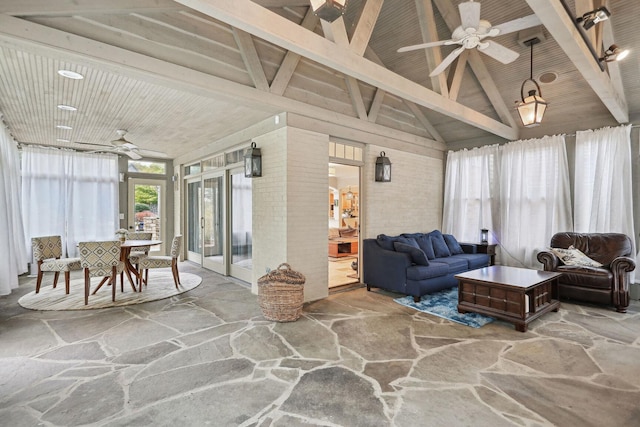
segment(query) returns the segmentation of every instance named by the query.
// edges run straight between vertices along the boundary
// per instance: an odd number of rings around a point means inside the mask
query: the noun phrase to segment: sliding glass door
[[[252,273],[252,183],[251,179],[245,177],[243,168],[230,171],[230,203],[231,252],[230,274],[235,277],[250,282]]]
[[[207,268],[222,274],[227,274],[226,264],[225,237],[225,224],[224,201],[225,197],[224,184],[224,173],[219,173],[214,176],[210,176],[203,178],[203,197],[202,201],[203,211],[203,266]]]

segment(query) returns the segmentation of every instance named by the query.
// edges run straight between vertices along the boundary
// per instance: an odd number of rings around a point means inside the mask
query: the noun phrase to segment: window
[[[155,174],[159,174],[163,175],[166,174],[166,164],[162,162],[143,161],[137,160],[128,160],[128,172],[139,173]]]

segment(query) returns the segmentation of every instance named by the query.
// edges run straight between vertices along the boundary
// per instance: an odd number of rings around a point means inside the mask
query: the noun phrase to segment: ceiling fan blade
[[[74,141],[71,143],[81,145],[86,145],[98,147],[110,147],[109,145],[86,142]]]
[[[138,148],[137,145],[130,143],[125,141],[125,142],[120,145],[125,148],[130,150],[134,150]]]
[[[430,47],[441,46],[446,44],[449,42],[456,43],[452,40],[442,40],[444,41],[440,41],[430,42],[414,45],[403,47],[398,49],[397,52],[404,52],[416,50]]]
[[[169,157],[166,153],[157,151],[150,150],[138,149],[137,152],[138,153],[145,157],[162,158],[169,158]]]
[[[428,76],[433,77],[441,73],[465,50],[464,46],[461,46],[450,53]]]
[[[120,151],[120,153],[122,153],[134,160],[138,160],[142,158],[142,156],[135,151],[129,150],[125,150],[127,151]]]
[[[512,63],[520,54],[500,44],[490,40],[488,42],[482,43],[478,46],[478,50],[504,64]]]
[[[461,25],[464,30],[471,28],[478,29],[480,21],[480,10],[481,6],[480,3],[472,1],[469,1],[458,4],[461,20]]]
[[[498,29],[499,31],[498,35],[503,35],[522,30],[536,26],[541,25],[540,19],[534,14],[527,16],[503,23],[492,27],[492,29]]]

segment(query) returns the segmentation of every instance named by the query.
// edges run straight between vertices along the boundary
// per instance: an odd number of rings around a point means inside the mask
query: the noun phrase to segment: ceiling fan
[[[81,142],[77,142],[77,144],[98,146],[107,148],[96,150],[93,152],[113,152],[117,154],[122,154],[126,155],[132,159],[136,160],[140,159],[144,156],[159,158],[167,158],[168,156],[163,152],[148,150],[140,150],[138,146],[126,140],[125,137],[127,130],[119,129],[116,132],[119,138],[110,142],[109,144],[98,144]]]
[[[430,77],[434,77],[442,72],[466,49],[476,48],[481,52],[497,60],[502,63],[507,64],[515,60],[520,54],[494,41],[484,39],[522,30],[542,24],[535,14],[513,20],[493,27],[490,22],[480,19],[480,3],[472,0],[458,4],[461,21],[461,25],[454,30],[449,40],[430,42],[400,48],[397,52],[406,52],[431,47],[446,45],[461,45],[454,50],[430,73]]]

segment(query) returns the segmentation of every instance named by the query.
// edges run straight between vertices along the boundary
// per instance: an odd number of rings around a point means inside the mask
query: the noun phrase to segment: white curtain
[[[498,171],[499,161],[499,145],[492,145],[469,150],[465,149],[457,152],[448,151],[446,167],[442,231],[445,233],[454,234],[460,242],[477,242],[480,238],[480,230],[484,228],[490,230],[490,243],[496,242],[491,234],[499,227],[499,175]]]
[[[613,128],[607,128],[596,130],[582,131],[576,132],[576,167],[574,189],[574,212],[575,232],[614,232],[626,234],[630,237],[635,249],[635,236],[633,218],[633,196],[632,185],[630,125]]]
[[[501,223],[500,238],[502,246],[502,264],[532,268],[541,268],[536,256],[541,249],[548,247],[550,237],[557,232],[572,230],[570,187],[566,150],[564,136],[548,136],[540,139],[511,142],[501,148],[500,182]]]
[[[119,180],[117,156],[112,154],[91,154],[72,151],[26,146],[23,151],[22,162],[23,190],[22,199],[25,222],[24,240],[29,243],[33,236],[60,235],[63,241],[63,249],[69,257],[77,256],[77,242],[84,241],[116,239],[114,233],[119,227],[118,210],[118,190]],[[32,255],[29,249],[30,260]]]
[[[1,115],[0,116],[0,295],[9,295],[12,289],[18,288],[18,275],[26,272],[28,263],[27,250],[23,237],[24,233],[20,201],[20,159],[17,144],[8,131],[2,124]]]

